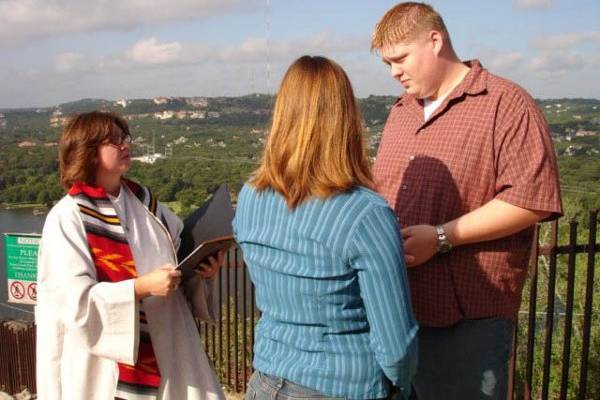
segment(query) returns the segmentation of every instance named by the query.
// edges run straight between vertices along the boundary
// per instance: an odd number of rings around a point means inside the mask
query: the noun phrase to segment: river
[[[0,209],[0,249],[0,320],[6,319],[33,320],[33,306],[20,304],[8,303],[6,271],[4,247],[4,233],[41,233],[46,214],[40,215],[34,215],[32,209],[14,209],[8,210],[4,209]]]

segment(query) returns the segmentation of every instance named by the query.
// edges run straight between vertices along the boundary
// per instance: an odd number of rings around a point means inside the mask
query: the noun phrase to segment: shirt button
[[[407,190],[408,188],[408,186],[406,185],[402,185],[401,189],[403,190]]]
[[[412,155],[410,157],[409,155],[409,160],[412,161],[416,158],[414,157],[416,156]]]

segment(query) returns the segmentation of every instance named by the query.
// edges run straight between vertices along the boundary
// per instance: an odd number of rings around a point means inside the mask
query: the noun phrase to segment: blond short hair
[[[398,4],[386,12],[386,13],[376,25],[373,34],[371,44],[371,51],[377,51],[398,43],[408,43],[413,41],[419,37],[424,33],[434,30],[440,32],[450,44],[450,38],[442,17],[429,5],[424,3],[410,2],[406,2]]]
[[[294,209],[302,202],[312,197],[324,199],[335,194],[347,191],[359,185],[374,188],[363,134],[362,121],[350,82],[345,72],[338,64],[324,57],[312,56],[302,56],[290,66],[283,79],[277,95],[271,127],[261,164],[249,182],[259,191],[273,189],[284,197],[290,209]]]

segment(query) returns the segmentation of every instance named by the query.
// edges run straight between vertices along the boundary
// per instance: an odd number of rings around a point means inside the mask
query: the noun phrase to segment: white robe
[[[38,297],[36,309],[37,341],[37,390],[39,399],[80,400],[84,399],[113,400],[118,380],[117,362],[134,365],[137,358],[139,330],[133,279],[119,282],[98,282],[94,263],[91,257],[82,220],[76,203],[70,196],[66,196],[49,212],[44,226],[38,261]],[[224,399],[224,394],[205,353],[191,313],[181,288],[166,297],[147,297],[142,301],[161,375],[159,398],[165,400],[196,399]],[[163,226],[134,196],[129,189],[120,191],[126,194],[130,205],[128,219],[135,222],[127,234],[138,274],[146,273],[166,263],[176,264],[175,250],[183,223],[172,213],[160,204],[175,243],[170,243]],[[195,314],[205,320],[215,320],[217,313],[216,280],[206,281],[196,277],[188,283],[186,290],[193,292],[192,305]],[[117,213],[122,216],[117,203]]]

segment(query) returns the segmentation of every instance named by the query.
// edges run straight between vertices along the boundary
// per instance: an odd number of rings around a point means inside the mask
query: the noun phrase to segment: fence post
[[[546,325],[545,323],[545,337],[544,360],[542,386],[542,400],[547,400],[549,387],[552,346],[552,341],[554,318],[554,307],[555,287],[556,275],[557,251],[558,221],[551,221],[551,232],[549,272],[547,296]]]
[[[588,359],[589,355],[591,325],[591,321],[593,306],[593,294],[594,276],[596,249],[597,221],[598,210],[595,210],[589,213],[589,226],[587,270],[584,314],[583,335],[582,344],[581,363],[579,381],[579,387],[578,400],[585,400],[587,393]]]
[[[577,237],[577,221],[573,220],[569,222],[569,253],[568,258],[567,289],[566,312],[564,326],[563,347],[560,398],[565,400],[567,396],[569,376],[569,365],[571,345],[573,308],[574,287],[576,255]]]

